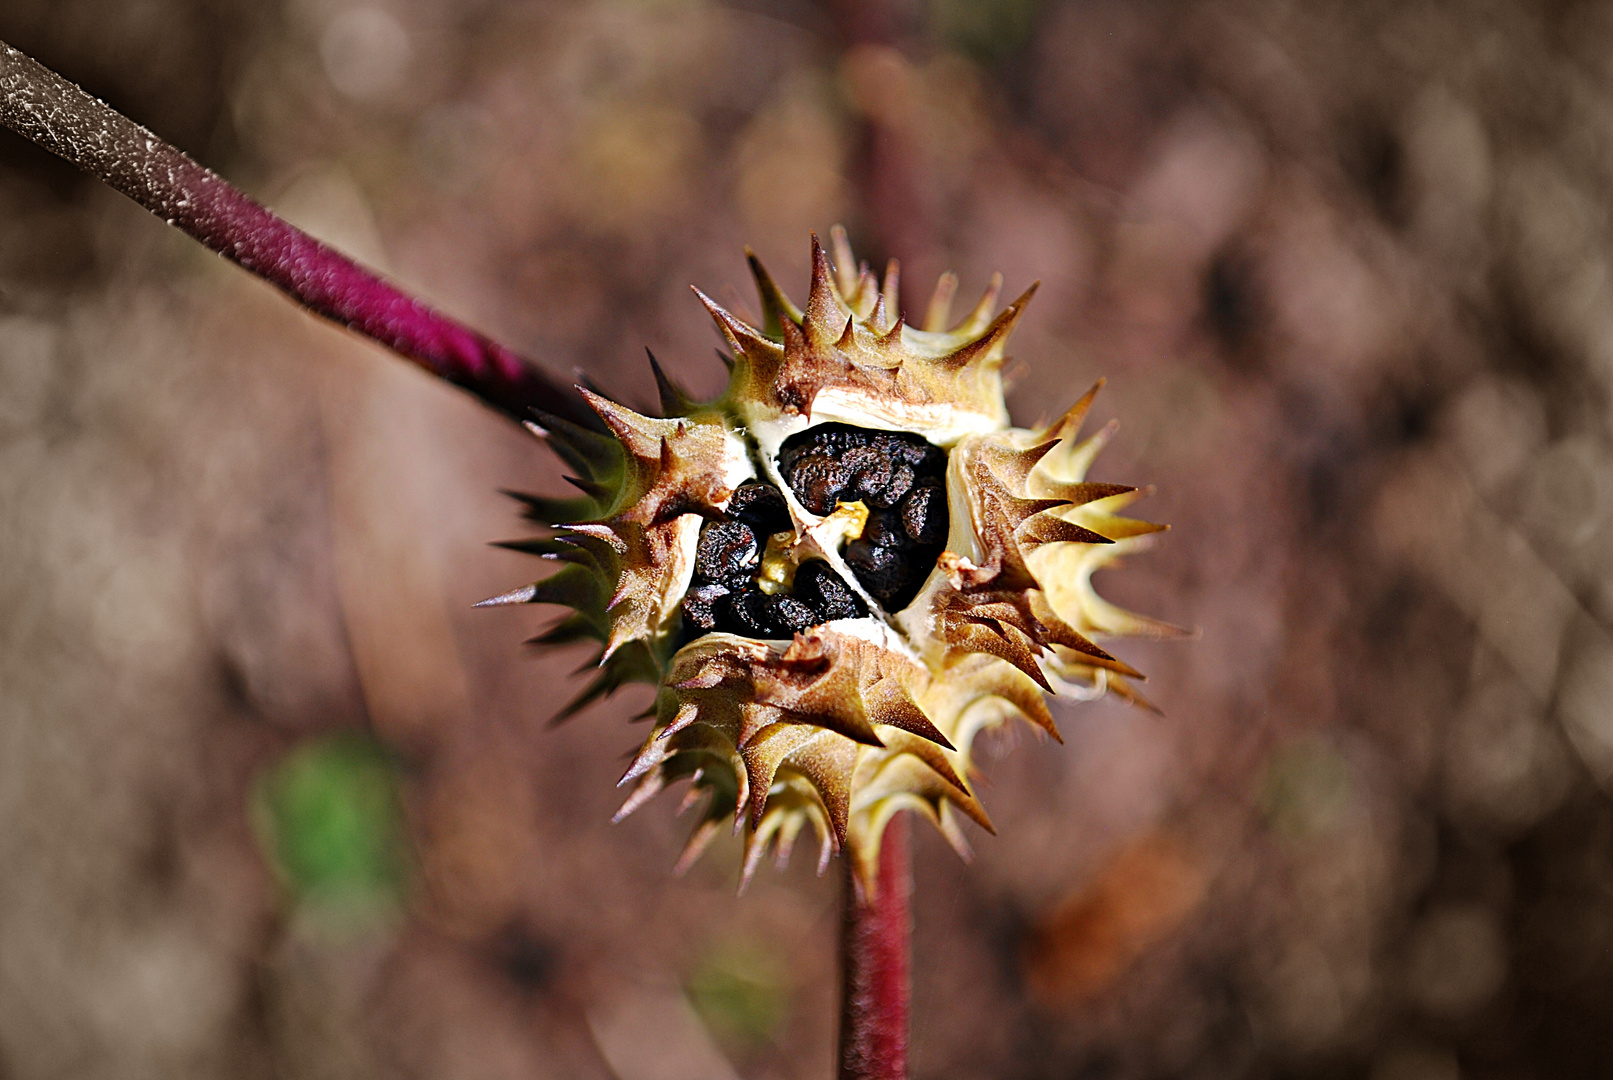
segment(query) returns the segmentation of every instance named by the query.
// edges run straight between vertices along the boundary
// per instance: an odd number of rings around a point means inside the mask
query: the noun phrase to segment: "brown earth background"
[[[1018,419],[1052,415],[1106,374],[1095,418],[1122,422],[1097,478],[1158,485],[1142,512],[1176,526],[1159,549],[1099,581],[1111,598],[1203,632],[1191,643],[1120,643],[1164,717],[1109,703],[1059,709],[1063,747],[1014,731],[988,741],[982,796],[998,827],[967,867],[927,830],[917,832],[915,1077],[953,1080],[1296,1077],[1428,1080],[1603,1077],[1613,1066],[1613,232],[1613,5],[1572,0],[1112,2],[957,0],[869,5],[781,0],[5,0],[0,32],[313,230],[562,373],[578,369],[639,405],[654,399],[642,348],[706,394],[722,384],[712,327],[686,287],[749,305],[744,244],[798,297],[805,291],[809,233],[842,220],[870,257],[901,256],[912,308],[947,267],[974,293],[1000,268],[1011,292],[1044,283],[1016,339]],[[486,545],[525,531],[502,487],[559,492],[559,470],[535,439],[454,391],[307,315],[92,182],[7,135],[0,163],[0,1079],[233,1077],[695,1080],[824,1078],[832,1073],[837,882],[801,860],[736,898],[737,840],[677,879],[675,796],[610,825],[639,690],[548,730],[583,655],[533,655],[520,644],[548,621],[534,608],[471,611],[471,603],[536,577],[530,558]],[[277,845],[273,795],[312,760],[319,806],[352,809],[369,892],[332,914]]]

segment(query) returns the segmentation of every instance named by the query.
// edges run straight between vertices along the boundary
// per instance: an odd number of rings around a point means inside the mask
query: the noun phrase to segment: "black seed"
[[[862,429],[840,424],[825,424],[790,437],[779,452],[780,472],[804,507],[820,515],[831,513],[836,503],[861,500],[872,512],[863,536],[845,549],[848,565],[864,588],[892,612],[909,604],[932,569],[949,532],[945,480],[948,454],[916,434]],[[801,583],[798,572],[797,596],[804,596],[815,588],[812,582]]]
[[[918,478],[913,468],[906,464],[900,464],[893,472],[891,481],[875,503],[882,508],[894,508],[911,492]]]
[[[939,485],[927,484],[916,488],[907,496],[901,507],[901,518],[904,530],[910,539],[916,543],[927,546],[942,544],[946,541],[949,529],[945,491]]]
[[[796,595],[811,604],[823,614],[824,621],[864,617],[868,614],[866,606],[860,597],[841,579],[827,562],[815,560],[802,564],[797,570],[794,586]]]
[[[861,537],[874,546],[884,548],[905,549],[912,546],[912,542],[907,533],[901,515],[890,511],[876,511],[871,513]]]
[[[895,506],[921,478],[932,477],[938,480],[945,474],[946,453],[914,434],[873,431],[832,424],[807,430],[787,441],[780,454],[781,473],[804,504],[813,503],[813,512],[823,514],[832,511],[834,501],[863,498],[880,507]]]
[[[901,552],[893,548],[878,547],[860,538],[848,544],[845,550],[846,561],[868,592],[889,608],[891,599],[899,594],[908,583],[912,575],[907,561]]]
[[[798,598],[787,595],[776,595],[770,598],[769,606],[772,624],[786,635],[791,635],[825,621],[811,605]]]
[[[870,506],[886,510],[898,504],[913,486],[915,475],[911,466],[896,459],[889,448],[876,446],[848,454],[848,462],[855,462],[858,467],[855,483],[857,495]]]
[[[812,513],[825,516],[833,512],[837,503],[850,487],[854,474],[844,461],[826,454],[808,454],[795,460],[790,470],[784,474],[801,504]]]
[[[729,583],[737,579],[750,577],[760,565],[760,553],[757,535],[746,525],[739,522],[724,521],[706,527],[700,538],[696,555],[695,573],[706,581]]]
[[[761,481],[746,481],[736,489],[727,508],[726,517],[747,524],[761,539],[793,528],[784,497],[775,486]]]
[[[703,630],[708,632],[716,628],[720,619],[721,602],[729,595],[729,590],[721,585],[708,584],[692,587],[683,599],[683,610],[686,621]]]
[[[848,501],[854,498],[867,499],[884,491],[891,483],[893,470],[899,464],[892,461],[888,453],[876,445],[863,445],[847,449],[839,459],[852,474],[851,486],[852,494],[847,496]]]
[[[736,633],[757,638],[770,638],[775,636],[770,615],[769,597],[754,586],[730,597],[727,603],[728,622],[732,624]]]

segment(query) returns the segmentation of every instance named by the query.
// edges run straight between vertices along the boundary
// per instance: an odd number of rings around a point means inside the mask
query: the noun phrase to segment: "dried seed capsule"
[[[992,295],[958,326],[944,330],[945,285],[921,331],[890,321],[901,300],[847,263],[838,274],[816,244],[812,287],[804,308],[791,304],[754,261],[767,320],[755,328],[707,301],[732,352],[729,387],[717,401],[700,404],[662,382],[664,419],[646,417],[585,391],[605,427],[544,424],[547,436],[583,481],[584,501],[532,500],[537,518],[580,534],[534,546],[570,548],[560,572],[494,600],[564,603],[577,609],[548,639],[598,638],[603,666],[578,705],[636,679],[660,682],[655,729],[628,774],[640,783],[624,812],[676,779],[714,796],[693,835],[686,862],[737,813],[748,827],[747,870],[810,824],[827,848],[848,852],[865,886],[873,880],[882,828],[894,805],[926,814],[961,848],[960,814],[990,828],[967,783],[981,700],[992,699],[991,722],[1015,711],[1051,732],[1054,723],[1034,684],[1087,697],[1106,689],[1136,701],[1135,672],[1085,635],[1167,634],[1172,629],[1095,600],[1088,585],[1093,572],[1143,545],[1156,527],[1116,516],[1134,489],[1086,482],[1084,472],[1103,436],[1079,439],[1090,394],[1058,421],[1037,431],[1011,428],[1000,384],[1006,342],[1029,294],[992,318]],[[861,501],[868,513],[840,561],[826,545],[848,534],[838,521],[766,556],[771,536],[789,529],[790,490],[809,514],[827,517],[838,503]],[[935,561],[954,535],[958,541],[943,574]]]
[[[916,433],[872,430],[835,423],[810,428],[787,439],[779,455],[780,472],[803,505],[812,513],[829,514],[838,502],[860,501],[872,511],[861,537],[846,549],[847,563],[867,591],[893,612],[905,607],[929,573],[949,531],[945,487],[946,453]]]

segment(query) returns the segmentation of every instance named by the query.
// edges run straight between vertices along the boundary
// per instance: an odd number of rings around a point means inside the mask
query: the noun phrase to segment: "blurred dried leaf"
[[[1071,894],[1038,921],[1023,947],[1028,986],[1046,1007],[1084,1004],[1105,990],[1148,950],[1175,932],[1205,900],[1210,873],[1183,842],[1169,833],[1154,833],[1129,845],[1100,870],[1093,882]]]

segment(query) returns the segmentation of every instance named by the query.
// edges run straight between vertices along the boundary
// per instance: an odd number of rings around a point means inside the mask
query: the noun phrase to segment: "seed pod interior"
[[[700,294],[730,350],[731,381],[718,400],[696,403],[655,367],[665,417],[646,417],[588,393],[602,423],[595,430],[546,419],[534,427],[574,472],[575,500],[523,499],[549,535],[513,545],[563,565],[556,573],[492,601],[560,604],[572,611],[538,640],[552,644],[591,638],[600,644],[599,674],[563,716],[634,680],[657,686],[653,729],[620,782],[632,786],[622,817],[677,780],[706,804],[678,866],[688,866],[726,821],[746,831],[745,881],[770,850],[783,860],[809,825],[821,840],[820,862],[843,850],[869,885],[884,823],[900,808],[918,810],[967,858],[961,818],[992,828],[970,784],[974,735],[1017,716],[1058,738],[1044,694],[1089,700],[1110,690],[1141,704],[1136,671],[1101,648],[1095,638],[1179,632],[1101,600],[1091,586],[1094,571],[1147,544],[1162,527],[1120,516],[1141,493],[1129,486],[1087,482],[1084,475],[1113,428],[1080,438],[1096,387],[1051,425],[1033,431],[1010,426],[1001,381],[1007,340],[1035,288],[997,313],[998,278],[974,310],[948,328],[952,279],[943,278],[920,329],[903,318],[894,261],[882,281],[855,260],[837,228],[834,263],[813,238],[813,275],[805,308],[797,308],[751,256],[765,319],[753,327]]]

